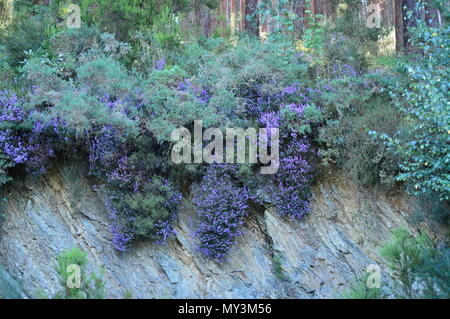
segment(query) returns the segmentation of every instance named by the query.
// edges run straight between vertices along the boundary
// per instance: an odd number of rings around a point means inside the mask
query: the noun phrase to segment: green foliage
[[[261,84],[265,86],[264,90],[268,92],[274,92],[279,91],[286,86],[306,77],[307,66],[306,62],[298,59],[292,43],[283,41],[272,43],[265,43],[245,38],[239,41],[237,45],[215,55],[211,56],[210,51],[204,59],[205,63],[201,65],[199,72],[200,80],[202,84],[208,87],[213,86],[213,92],[219,93],[221,89],[235,90],[257,84]],[[272,83],[268,83],[269,78]]]
[[[277,278],[282,280],[286,279],[286,275],[283,268],[281,256],[279,254],[275,253],[274,253],[272,257],[273,269],[274,273]]]
[[[423,221],[427,220],[431,220],[436,222],[442,225],[448,225],[449,221],[450,213],[450,203],[445,201],[440,201],[439,196],[435,193],[427,193],[427,194],[418,195],[417,199],[420,204],[418,209],[414,213],[412,217],[412,222],[417,225],[420,225]]]
[[[400,297],[413,298],[449,298],[450,294],[450,252],[447,245],[437,248],[435,243],[432,242],[425,233],[421,233],[418,237],[414,237],[409,234],[407,230],[401,228],[393,229],[393,239],[384,246],[381,253],[393,275],[396,280],[396,284],[400,289]]]
[[[367,271],[362,277],[357,279],[350,287],[339,295],[339,298],[344,299],[380,299],[382,296],[381,288],[368,288],[367,281],[370,275]]]
[[[203,127],[259,127],[270,113],[291,131],[302,135],[311,142],[311,149],[319,148],[324,165],[334,165],[345,170],[364,185],[380,185],[390,189],[402,182],[412,186],[416,194],[428,195],[432,191],[446,201],[449,195],[450,134],[448,92],[448,28],[431,29],[419,22],[413,42],[421,51],[419,56],[406,59],[396,68],[397,57],[371,59],[382,68],[369,71],[369,57],[377,54],[377,40],[387,31],[368,28],[359,18],[361,0],[333,1],[336,18],[324,25],[320,15],[309,15],[301,21],[308,26],[299,43],[306,48],[301,52],[294,46],[298,37],[291,0],[279,0],[274,8],[270,0],[261,1],[259,11],[263,24],[270,15],[273,32],[268,42],[243,36],[238,39],[192,39],[185,44],[178,20],[183,14],[201,5],[216,7],[215,1],[190,1],[186,0],[156,1],[96,1],[86,0],[72,1],[81,7],[82,29],[68,29],[64,27],[69,0],[52,1],[50,6],[35,5],[29,1],[16,0],[14,22],[0,33],[0,85],[23,96],[24,120],[17,125],[2,120],[1,129],[8,128],[8,150],[0,150],[0,185],[9,181],[8,171],[13,166],[10,153],[23,151],[29,161],[52,158],[76,149],[90,154],[91,173],[106,182],[105,188],[115,212],[120,245],[136,236],[158,238],[170,231],[166,222],[175,218],[174,209],[166,204],[173,195],[161,176],[186,183],[197,179],[202,172],[201,165],[176,166],[170,161],[171,132],[181,126],[191,129],[194,120],[203,119]],[[253,191],[262,184],[261,176],[255,177],[255,165],[240,165],[233,178]],[[45,134],[53,130],[51,147],[45,152],[24,143],[34,129],[38,132],[35,138],[44,145],[49,144]],[[275,274],[281,270],[280,260],[274,256]],[[369,139],[370,132],[378,132],[381,138]],[[358,288],[354,294],[368,294]],[[4,110],[6,119],[12,111]]]
[[[398,153],[404,160],[401,166],[401,173],[397,176],[398,180],[407,182],[413,194],[422,194],[433,192],[439,195],[440,199],[448,201],[450,197],[450,116],[449,88],[450,78],[448,57],[450,52],[450,27],[440,29],[432,28],[426,25],[424,21],[418,21],[418,25],[414,29],[413,44],[423,52],[415,59],[399,66],[404,70],[404,81],[391,86],[391,93],[403,115],[407,123],[400,134],[381,135],[381,137],[391,149]]]
[[[56,299],[101,299],[105,298],[104,285],[105,285],[101,275],[94,273],[87,274],[87,268],[88,264],[87,253],[75,247],[71,250],[66,250],[62,252],[60,256],[58,256],[57,262],[55,265],[55,269],[58,273],[61,285],[65,288],[58,292],[51,298]],[[79,267],[81,278],[79,287],[75,287],[77,286],[76,280],[73,288],[69,287],[69,281],[71,281],[71,277],[75,276],[75,265]],[[43,298],[47,295],[41,288],[37,293],[37,298]]]
[[[1,152],[0,153],[0,186],[9,182],[12,180],[10,176],[8,175],[7,170],[13,166],[13,165],[9,159]]]
[[[397,132],[402,123],[399,111],[393,105],[385,92],[386,82],[390,83],[389,74],[370,74],[354,77],[351,73],[332,80],[323,81],[321,86],[321,93],[315,97],[315,103],[323,107],[326,124],[319,129],[318,139],[322,146],[320,151],[324,166],[334,165],[348,171],[353,178],[364,186],[371,186],[380,185],[387,189],[392,189],[396,184],[395,177],[399,170],[399,156],[394,152],[390,151],[386,145],[381,141],[371,139],[368,133],[372,130],[382,131],[388,134]]]
[[[120,211],[127,211],[131,210],[139,213],[133,221],[131,227],[133,228],[136,235],[151,238],[159,239],[156,235],[157,227],[157,223],[162,220],[168,220],[173,216],[174,210],[178,207],[172,207],[168,204],[168,200],[174,195],[172,190],[167,183],[167,182],[160,178],[154,177],[145,187],[141,193],[133,194],[127,194],[122,198],[120,197],[115,200],[115,207]]]
[[[292,6],[294,1],[290,0],[282,0],[275,2],[275,3],[269,0],[261,0],[258,5],[258,9],[256,13],[261,17],[260,23],[263,24],[267,22],[272,32],[268,37],[272,40],[278,40],[282,39],[286,37],[293,39],[296,37],[295,30],[295,26],[294,21],[299,18],[296,13],[292,10]]]
[[[81,20],[83,24],[98,27],[100,30],[115,34],[118,39],[132,41],[135,31],[150,31],[158,43],[165,47],[170,47],[179,42],[181,34],[175,20],[183,13],[195,9],[196,7],[204,5],[211,8],[217,7],[217,0],[201,0],[197,1],[185,0],[154,0],[150,1],[140,0],[118,0],[114,1],[102,0],[56,0],[51,2],[50,8],[54,12],[58,13],[58,16],[65,20],[69,14],[67,8],[69,4],[75,4],[79,6],[81,10]]]
[[[34,114],[34,119],[46,123],[55,118],[60,118],[67,122],[77,136],[97,125],[110,124],[120,127],[133,128],[133,122],[122,113],[120,108],[115,112],[110,112],[106,104],[101,102],[100,97],[112,97],[120,99],[128,95],[137,80],[131,78],[128,73],[117,60],[113,59],[119,49],[115,50],[120,43],[116,47],[111,40],[106,41],[107,34],[102,36],[101,46],[92,47],[83,54],[76,56],[76,51],[79,50],[79,46],[66,46],[62,48],[53,47],[56,57],[46,55],[32,54],[28,56],[21,70],[29,85],[34,86],[35,90],[32,98],[29,102],[27,107],[31,109],[37,105],[42,105],[47,111]],[[89,48],[89,39],[84,43],[80,43],[81,47]],[[76,75],[79,85],[75,87],[73,79]],[[55,39],[54,45],[61,42]],[[107,52],[114,57],[110,57],[105,55]],[[69,52],[71,47],[75,52]]]
[[[378,299],[394,293],[393,297],[413,299],[419,298],[432,299],[448,299],[450,295],[450,251],[447,241],[438,245],[434,242],[423,232],[417,237],[411,236],[405,228],[396,228],[392,230],[393,238],[382,247],[381,254],[389,270],[389,274],[394,278],[392,285],[378,288],[368,288],[367,281],[370,273],[367,273],[339,295],[340,298],[351,299]]]
[[[340,65],[349,65],[359,72],[367,70],[368,64],[367,57],[377,55],[379,45],[379,41],[383,36],[387,35],[390,30],[381,28],[370,28],[365,24],[365,20],[360,18],[361,6],[361,1],[356,1],[350,0],[345,2],[337,10],[335,17],[325,25],[322,40],[321,60],[328,74],[332,73],[331,70],[335,64]],[[324,76],[328,76],[325,72]]]
[[[302,18],[304,24],[308,26],[304,32],[303,37],[302,35],[303,44],[306,48],[314,50],[319,53],[322,49],[324,44],[324,36],[323,38],[324,30],[321,21],[323,19],[323,15],[319,14],[313,14],[311,10],[308,9],[304,12],[309,16]],[[311,7],[311,0],[305,0],[305,7]]]
[[[15,14],[12,22],[5,28],[0,28],[0,56],[5,56],[6,60],[11,66],[15,67],[19,66],[21,61],[26,58],[26,52],[35,51],[42,47],[47,45],[48,40],[52,32],[49,28],[52,24],[52,20],[51,16],[47,10],[43,9],[39,10],[39,14],[30,15],[28,11],[24,12],[19,11]]]

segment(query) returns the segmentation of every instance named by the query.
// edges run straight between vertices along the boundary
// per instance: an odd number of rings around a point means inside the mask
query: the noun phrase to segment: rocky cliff
[[[401,194],[389,195],[359,188],[341,173],[332,173],[314,186],[314,199],[312,212],[301,221],[286,220],[268,210],[251,214],[239,239],[226,262],[219,264],[204,258],[195,251],[192,235],[195,215],[192,209],[186,208],[180,213],[176,228],[176,235],[165,245],[152,244],[145,240],[138,241],[130,252],[120,253],[113,250],[108,231],[108,215],[100,199],[92,189],[93,182],[80,170],[61,164],[37,182],[25,177],[16,179],[7,189],[9,199],[0,231],[0,260],[9,275],[20,283],[24,294],[30,298],[39,286],[52,293],[60,289],[57,275],[52,266],[61,251],[76,246],[88,252],[91,267],[104,267],[108,296],[112,298],[120,298],[129,292],[137,298],[320,298],[336,296],[336,292],[347,286],[363,273],[369,264],[382,264],[378,254],[380,247],[389,237],[390,228],[402,225],[417,233],[418,228],[427,229],[432,236],[441,236],[444,230],[438,225],[412,222],[417,207],[411,199]],[[384,273],[382,279],[389,280],[388,275]]]

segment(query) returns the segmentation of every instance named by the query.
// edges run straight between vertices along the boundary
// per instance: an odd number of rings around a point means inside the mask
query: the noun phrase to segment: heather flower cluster
[[[230,170],[233,165],[227,164],[213,165],[208,168],[198,187],[194,192],[193,203],[196,207],[198,218],[197,228],[195,234],[199,242],[198,249],[203,255],[219,261],[223,261],[236,238],[240,233],[240,228],[249,209],[248,202],[252,197],[246,187],[240,187],[236,185]]]
[[[177,191],[173,184],[167,179],[155,176],[144,183],[141,189],[133,191],[114,188],[108,185],[96,189],[102,194],[105,199],[105,203],[110,213],[112,242],[115,249],[122,252],[126,251],[130,247],[131,241],[140,236],[148,238],[157,243],[164,243],[173,232],[173,222],[176,220],[178,207],[181,203],[182,197],[181,192]]]
[[[177,89],[182,92],[188,92],[192,93],[195,97],[197,101],[203,104],[207,104],[209,101],[211,97],[208,92],[207,89],[194,85],[190,79],[184,79],[178,83]]]
[[[26,115],[18,98],[16,93],[5,90],[0,91],[0,122],[8,121],[7,122],[19,123],[25,121]]]
[[[278,213],[283,216],[288,216],[292,218],[300,218],[309,212],[310,208],[309,202],[311,197],[309,189],[312,177],[312,168],[307,159],[311,154],[310,146],[307,140],[294,133],[290,133],[290,138],[280,155],[280,167],[278,172],[275,176],[270,186],[273,201]]]
[[[280,93],[267,96],[258,96],[255,103],[249,105],[257,105],[251,109],[259,116],[259,123],[266,128],[278,128],[280,132],[280,166],[278,172],[273,176],[268,176],[269,181],[264,187],[273,205],[281,216],[288,216],[292,218],[301,218],[309,211],[310,207],[309,203],[310,199],[309,189],[312,178],[312,168],[308,161],[314,154],[305,134],[301,134],[312,124],[311,120],[306,118],[304,110],[308,107],[316,109],[311,103],[310,95],[317,94],[317,90],[305,89],[299,83],[283,88]]]
[[[332,69],[331,73],[336,77],[340,78],[345,77],[356,77],[359,75],[357,71],[354,67],[354,66],[347,64],[338,64],[336,63],[332,65]]]
[[[198,250],[204,255],[220,261],[225,259],[226,255],[236,238],[240,233],[240,228],[248,211],[250,201],[261,205],[266,198],[276,210],[280,216],[286,216],[297,219],[301,218],[310,211],[310,186],[312,178],[312,167],[309,161],[314,155],[306,135],[300,133],[305,126],[312,125],[312,120],[306,118],[305,112],[306,108],[314,108],[310,101],[310,95],[317,92],[313,90],[304,89],[299,83],[288,87],[275,94],[268,94],[258,85],[251,95],[246,90],[247,106],[245,116],[249,119],[257,119],[258,124],[266,128],[278,128],[280,132],[280,167],[276,174],[258,178],[244,179],[240,171],[239,165],[222,164],[209,166],[194,194],[193,202],[198,212],[198,219],[196,235],[199,242]],[[267,195],[264,199],[254,194],[262,194],[257,190],[261,190]],[[254,174],[254,170],[248,174]]]
[[[30,122],[28,113],[24,111],[23,103],[14,92],[2,91],[0,94],[0,121],[2,129],[0,132],[0,150],[4,155],[10,161],[12,166],[24,164],[27,172],[36,177],[41,175],[46,172],[51,166],[51,160],[55,155],[59,137],[57,129],[58,125],[57,121],[52,121],[45,125],[38,121],[34,123],[30,130],[29,125]]]

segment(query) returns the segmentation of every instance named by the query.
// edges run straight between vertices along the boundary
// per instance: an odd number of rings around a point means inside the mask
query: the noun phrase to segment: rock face
[[[18,179],[8,187],[9,200],[0,230],[0,262],[9,274],[20,282],[24,294],[31,298],[38,287],[44,288],[50,295],[61,289],[53,264],[62,250],[77,246],[88,252],[91,267],[101,267],[105,269],[106,290],[109,298],[122,298],[126,292],[137,298],[320,298],[335,297],[340,289],[347,286],[363,273],[371,263],[383,266],[378,254],[380,247],[389,237],[390,228],[403,225],[415,233],[419,227],[427,229],[431,235],[440,237],[443,232],[438,225],[412,224],[411,219],[417,207],[408,197],[401,195],[389,196],[360,189],[342,174],[336,173],[325,178],[313,188],[314,199],[312,212],[301,221],[286,220],[268,210],[251,214],[238,241],[230,253],[229,260],[220,264],[204,258],[196,252],[192,236],[195,213],[190,209],[185,209],[180,213],[176,228],[176,235],[164,245],[152,244],[145,240],[139,240],[129,252],[119,254],[112,247],[108,230],[108,215],[100,199],[92,189],[92,183],[82,171],[60,165],[38,181],[27,179]],[[388,274],[384,274],[381,280],[389,280]]]

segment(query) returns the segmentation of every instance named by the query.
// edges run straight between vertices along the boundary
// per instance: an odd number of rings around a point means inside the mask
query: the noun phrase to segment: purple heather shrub
[[[282,216],[288,216],[294,218],[301,218],[309,211],[310,207],[309,203],[310,193],[309,191],[312,177],[311,173],[312,169],[306,158],[311,149],[308,142],[295,133],[291,133],[289,140],[280,153],[280,164],[279,171],[274,175],[274,179],[272,185],[272,196],[278,213]]]
[[[207,90],[203,88],[195,86],[194,85],[190,79],[183,79],[185,80],[179,82],[177,89],[178,91],[185,92],[191,92],[199,102],[203,104],[207,104],[209,101],[211,97]]]
[[[51,160],[55,155],[55,151],[56,139],[43,134],[16,132],[14,132],[10,129],[0,132],[0,148],[3,152],[15,165],[20,164],[24,164],[27,171],[36,177],[46,173],[51,164]]]
[[[6,129],[0,132],[0,149],[10,160],[15,165],[20,164],[24,164],[27,171],[34,176],[38,176],[46,172],[51,165],[51,160],[55,155],[55,149],[61,137],[62,129],[64,123],[59,119],[54,119],[44,124],[39,121],[35,121],[31,129]],[[23,109],[21,103],[16,94],[8,91],[0,91],[0,121],[18,125],[24,123],[29,120],[28,115]]]
[[[173,224],[177,216],[177,210],[182,200],[182,195],[169,180],[156,176],[151,179],[139,190],[130,191],[129,189],[123,189],[106,185],[100,188],[96,188],[102,195],[105,200],[105,204],[109,212],[112,225],[110,229],[113,244],[116,250],[123,252],[127,250],[132,240],[140,236],[143,236],[151,239],[156,243],[165,243],[169,236],[174,233]]]
[[[179,82],[177,89],[180,91],[185,91],[191,88],[192,86],[192,82],[188,79],[184,79],[184,80]]]
[[[56,150],[65,146],[70,146],[73,142],[70,137],[70,131],[67,127],[65,121],[59,118],[54,118],[45,123],[38,121],[34,122],[31,132],[28,136],[29,154],[28,159],[25,164],[26,170],[35,177],[38,177],[47,172],[52,165],[52,160],[56,155]]]
[[[294,103],[299,104],[306,104],[310,99],[311,92],[303,87],[300,83],[295,83],[292,85],[288,86],[276,93],[269,93],[259,84],[254,85],[251,89],[248,89],[243,92],[245,101],[246,101],[246,110],[249,116],[255,117],[260,119],[263,114],[279,111],[281,106]]]
[[[165,201],[162,206],[169,214],[168,218],[163,219],[159,219],[155,224],[156,231],[157,243],[165,243],[167,239],[170,235],[174,233],[173,224],[177,217],[177,211],[179,206],[182,202],[182,193],[176,189],[172,182],[165,178],[161,178],[161,186],[160,191],[162,191],[165,197]]]
[[[165,68],[166,64],[166,61],[163,57],[162,59],[156,60],[155,63],[155,69],[158,70],[163,70]]]
[[[32,136],[30,139],[30,151],[28,159],[25,164],[26,170],[32,175],[36,177],[40,176],[48,171],[52,164],[51,159],[55,157],[55,143],[47,139],[37,136]]]
[[[17,134],[11,129],[7,129],[0,132],[0,147],[5,155],[15,164],[21,164],[25,163],[28,159],[30,150],[30,146],[25,142],[23,136]]]
[[[198,249],[203,255],[222,262],[225,258],[236,237],[240,234],[240,228],[249,209],[248,202],[251,196],[246,188],[237,186],[233,180],[227,164],[209,166],[205,175],[194,193],[193,201],[198,213],[198,219],[197,228],[195,235],[199,241]]]
[[[271,112],[263,113],[261,115],[260,120],[259,118],[260,123],[268,129],[271,128],[279,128],[281,119],[279,113],[280,112],[276,112],[272,111]]]
[[[20,101],[15,93],[4,90],[5,91],[0,91],[0,122],[5,121],[16,123],[23,122],[26,117],[25,111],[24,111]]]
[[[113,247],[117,250],[121,252],[125,252],[128,248],[129,244],[134,238],[134,237],[128,228],[127,228],[122,225],[118,224],[114,224],[114,221],[110,228],[110,231],[112,238]]]
[[[107,94],[103,95],[105,96],[100,97],[100,101],[106,105],[110,110],[116,110],[121,104],[122,103],[120,99],[111,99],[111,97]]]
[[[300,90],[300,87],[295,85],[291,86],[289,86],[283,89],[282,93],[285,94],[290,95],[294,94]]]
[[[307,106],[305,103],[299,102],[295,103],[281,104],[278,110],[260,114],[259,122],[267,128],[280,128],[280,167],[278,172],[273,176],[267,176],[270,180],[269,185],[269,193],[272,201],[279,215],[294,218],[302,218],[309,210],[309,189],[312,177],[311,172],[311,167],[306,159],[311,153],[309,144],[305,138],[300,137],[296,130],[304,119],[304,111]],[[287,87],[282,94],[288,97],[298,93],[302,101],[306,101],[298,86]],[[307,90],[308,94],[314,93]]]
[[[110,170],[106,172],[106,175],[109,181],[109,182],[116,183],[119,185],[129,185],[132,181],[132,173],[130,167],[130,162],[128,157],[126,156],[121,156],[116,162],[114,166],[109,168],[111,169]]]
[[[194,88],[194,93],[198,101],[203,104],[207,104],[209,101],[211,97],[210,96],[206,89]]]
[[[341,64],[343,65],[337,64],[336,63],[332,65],[332,73],[337,77],[354,77],[358,76],[358,73],[356,69],[352,66],[348,64]]]
[[[130,224],[132,217],[126,212],[120,212],[114,207],[113,203],[114,195],[105,200],[105,205],[109,211],[110,215],[109,216],[111,220],[110,232],[111,234],[113,246],[118,251],[122,252],[126,251],[130,243],[135,237],[130,229]]]
[[[128,165],[128,158],[124,152],[120,133],[110,125],[107,125],[102,127],[100,131],[93,137],[89,146],[89,153],[90,173],[97,176],[106,176],[110,182],[116,182],[122,185],[122,186],[128,184],[131,180],[131,174]]]
[[[306,104],[302,104],[292,103],[281,107],[287,109],[293,113],[294,113],[298,114],[302,116],[304,112],[304,111],[307,106]]]

